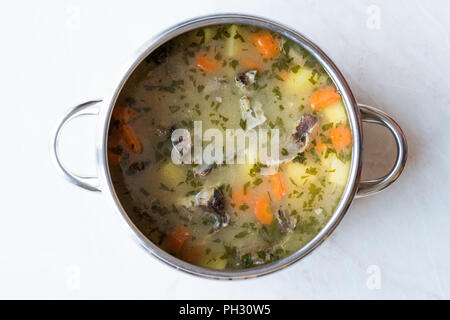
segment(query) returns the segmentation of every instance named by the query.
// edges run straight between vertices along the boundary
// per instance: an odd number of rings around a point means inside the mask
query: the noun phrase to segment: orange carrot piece
[[[281,70],[279,73],[279,75],[282,80],[286,80],[288,78],[289,74],[289,72],[285,70]]]
[[[142,145],[140,141],[135,132],[131,126],[127,124],[123,124],[120,126],[120,130],[121,136],[125,142],[126,145],[129,150],[134,153],[141,153],[143,149]]]
[[[108,160],[110,164],[117,165],[119,164],[121,159],[121,155],[110,151],[108,151]]]
[[[272,184],[272,186],[274,190],[275,196],[278,200],[282,198],[286,193],[286,190],[284,184],[280,175],[279,172],[276,173],[270,176],[270,180]]]
[[[315,139],[316,145],[315,144],[315,149],[317,152],[321,152],[325,150],[326,148],[326,144],[322,142],[320,138],[319,137]]]
[[[269,203],[266,197],[265,196],[261,196],[257,201],[255,207],[255,215],[256,217],[261,223],[266,224],[271,224],[273,217],[273,215],[270,208]]]
[[[280,50],[280,48],[278,44],[270,33],[266,31],[262,32],[260,32],[252,35],[252,39],[253,43],[256,47],[263,57],[269,59],[274,57],[279,54]]]
[[[221,63],[205,51],[201,51],[197,53],[196,58],[196,63],[199,68],[206,72],[210,72],[218,70],[221,66]]]
[[[183,226],[179,225],[174,228],[167,236],[165,240],[165,246],[170,253],[178,256],[180,254],[183,247],[187,240],[191,238],[191,233],[190,235],[189,229]]]
[[[253,60],[247,58],[243,58],[245,59],[242,59],[241,64],[242,65],[246,68],[251,70],[255,70],[260,71],[262,70],[262,68],[261,64]]]
[[[116,106],[113,112],[113,117],[117,120],[118,120],[122,123],[127,123],[135,117],[135,112],[131,107],[127,106],[118,106],[117,108]]]
[[[200,246],[187,246],[187,247],[183,249],[182,257],[183,259],[184,260],[188,262],[194,262],[198,261],[201,256],[202,258],[203,253],[205,252],[205,248]]]
[[[339,94],[333,87],[329,86],[318,90],[313,93],[310,99],[310,103],[313,110],[316,110],[321,109],[339,101],[341,98]]]
[[[346,147],[351,143],[352,139],[352,135],[350,129],[345,127],[341,125],[337,127],[330,130],[330,135],[333,146],[338,150],[344,149]]]
[[[244,194],[244,190],[242,189],[238,189],[233,191],[232,196],[232,203],[237,207],[239,207],[243,205],[248,205],[249,207],[253,206],[255,201],[253,195],[249,189],[246,190],[246,194]],[[243,211],[239,211],[237,212],[241,212]]]

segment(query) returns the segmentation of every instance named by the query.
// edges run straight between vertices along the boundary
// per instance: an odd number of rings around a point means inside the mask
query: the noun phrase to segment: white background
[[[450,80],[450,6],[448,1],[213,1],[113,1],[2,1],[0,5],[0,142],[1,152],[0,215],[0,298],[253,298],[450,298],[450,161]],[[265,16],[281,22],[303,33],[317,44],[334,60],[346,77],[358,101],[379,107],[397,119],[407,135],[410,150],[407,166],[401,178],[391,187],[378,195],[355,201],[335,233],[312,254],[288,269],[259,279],[233,282],[219,282],[186,275],[157,261],[137,246],[104,196],[80,189],[68,183],[57,174],[49,156],[50,135],[59,117],[71,106],[89,99],[103,97],[125,62],[151,36],[176,23],[195,16],[219,12],[241,12]],[[94,146],[95,119],[81,119],[67,128],[63,138],[65,160],[76,172],[95,173]],[[395,148],[388,133],[365,125],[366,145],[365,176],[377,176],[389,169]],[[378,274],[380,280],[379,287],[371,282]],[[380,25],[372,21],[378,10]]]

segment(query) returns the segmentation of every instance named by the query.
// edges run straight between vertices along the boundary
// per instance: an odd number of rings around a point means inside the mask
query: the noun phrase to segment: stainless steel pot
[[[108,196],[141,245],[157,258],[176,268],[195,275],[218,279],[242,279],[260,276],[285,268],[308,254],[326,239],[338,225],[354,199],[374,194],[389,186],[398,178],[404,168],[407,157],[407,145],[405,136],[396,122],[386,114],[378,109],[357,103],[344,77],[335,65],[320,48],[298,32],[280,24],[264,18],[238,14],[218,14],[193,19],[179,24],[163,32],[149,41],[141,48],[127,65],[120,78],[116,83],[109,97],[102,100],[89,101],[73,108],[62,118],[55,131],[52,142],[52,155],[57,167],[68,181],[85,189],[93,191],[100,191]],[[353,144],[351,166],[346,186],[341,199],[332,217],[319,233],[306,245],[291,255],[274,263],[244,270],[234,271],[220,271],[196,266],[181,260],[165,252],[146,238],[133,223],[122,206],[113,188],[107,160],[107,141],[109,124],[112,112],[117,98],[128,78],[145,57],[168,40],[188,31],[201,27],[219,24],[230,24],[232,23],[254,25],[277,32],[307,48],[323,66],[340,92],[347,112],[353,136]],[[83,115],[90,115],[98,117],[97,155],[98,176],[88,177],[82,177],[68,170],[61,161],[58,149],[60,132],[66,123]],[[363,153],[362,146],[362,122],[368,122],[378,124],[387,128],[394,136],[397,146],[397,158],[395,164],[389,173],[377,179],[369,180],[360,180]]]

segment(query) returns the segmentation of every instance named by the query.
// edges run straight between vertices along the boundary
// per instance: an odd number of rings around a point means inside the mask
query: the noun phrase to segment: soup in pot
[[[352,137],[346,112],[339,93],[323,68],[307,49],[277,33],[248,25],[217,25],[188,32],[169,41],[150,54],[136,69],[126,83],[113,110],[108,136],[108,163],[115,191],[131,220],[148,239],[171,254],[192,264],[215,269],[244,269],[276,261],[298,250],[313,238],[329,220],[339,202],[346,184],[351,161]],[[262,145],[270,149],[270,156],[261,156]]]

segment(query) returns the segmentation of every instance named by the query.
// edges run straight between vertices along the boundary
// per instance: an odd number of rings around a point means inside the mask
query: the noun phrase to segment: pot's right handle
[[[57,126],[51,141],[51,154],[56,166],[64,177],[70,182],[85,189],[92,191],[100,191],[100,185],[99,178],[95,176],[81,176],[74,173],[65,167],[61,160],[59,153],[59,138],[61,131],[65,125],[70,121],[81,116],[92,115],[98,116],[99,111],[98,104],[102,100],[94,100],[86,102],[75,107],[68,111],[60,121]]]
[[[407,143],[406,138],[402,130],[399,126],[390,116],[378,109],[362,104],[358,104],[360,109],[362,122],[375,123],[383,126],[390,130],[395,139],[397,147],[397,156],[395,164],[389,173],[382,177],[376,179],[366,180],[360,180],[356,197],[357,198],[362,198],[376,193],[384,189],[390,185],[399,177],[405,166],[407,158]]]

